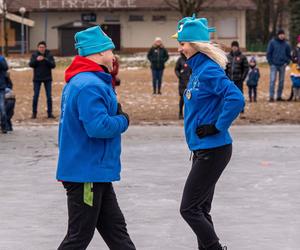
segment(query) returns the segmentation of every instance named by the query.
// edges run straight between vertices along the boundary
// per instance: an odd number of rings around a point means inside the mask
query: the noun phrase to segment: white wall
[[[177,48],[177,41],[169,37],[176,32],[177,22],[180,18],[180,14],[174,11],[164,12],[150,12],[143,11],[143,12],[131,11],[133,12],[114,12],[113,15],[120,15],[121,33],[121,48],[147,48],[152,45],[154,38],[158,36],[162,38],[164,45],[168,48]],[[207,17],[212,24],[209,26],[215,26],[217,31],[213,38],[215,40],[228,46],[229,46],[232,40],[238,40],[241,47],[245,47],[246,41],[246,24],[245,11],[220,11],[216,12],[212,12],[200,13],[199,16]],[[48,19],[47,38],[48,48],[53,50],[58,49],[58,30],[51,27],[82,19],[81,18],[81,12],[53,12],[48,14]],[[30,19],[35,20],[35,27],[30,29],[30,50],[36,49],[36,45],[39,41],[44,40],[45,28],[45,13],[30,13]],[[218,37],[218,30],[222,29],[220,22],[226,17],[235,17],[237,20],[237,37],[223,38]],[[129,22],[128,18],[130,14],[140,14],[144,15],[144,22]],[[167,22],[152,22],[152,15],[167,15]],[[104,16],[112,13],[104,12],[96,12],[97,16],[97,23],[104,23]]]

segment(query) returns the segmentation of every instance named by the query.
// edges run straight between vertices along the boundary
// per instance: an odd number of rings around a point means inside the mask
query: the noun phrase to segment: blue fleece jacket
[[[281,66],[285,64],[289,64],[291,59],[291,50],[290,46],[285,40],[281,40],[277,38],[273,39],[269,42],[267,50],[267,58],[268,62],[270,65]]]
[[[128,127],[128,123],[126,119],[123,115],[117,115],[117,102],[116,95],[112,87],[110,74],[104,73],[98,65],[88,59],[78,56],[75,59],[66,74],[69,81],[62,91],[61,112],[59,131],[59,155],[57,173],[57,179],[62,181],[81,182],[112,182],[120,179],[120,173],[121,135]]]
[[[193,71],[184,96],[185,107],[184,122],[186,141],[191,151],[202,149],[214,148],[232,143],[232,140],[228,130],[233,121],[243,109],[244,105],[244,98],[241,92],[232,81],[229,80],[224,71],[218,64],[202,53],[199,53],[191,57],[187,62]],[[196,135],[196,130],[199,125],[206,125],[209,124],[215,124],[216,128],[220,131],[217,135],[207,136],[201,139]]]

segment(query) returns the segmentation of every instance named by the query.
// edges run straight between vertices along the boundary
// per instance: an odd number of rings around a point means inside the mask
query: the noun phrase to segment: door
[[[106,34],[112,39],[115,45],[116,49],[117,50],[119,51],[121,47],[121,28],[120,24],[102,24],[101,27]]]
[[[84,29],[85,28],[71,28],[73,29],[67,28],[69,29],[61,29],[59,30],[60,42],[59,49],[60,47],[60,55],[63,56],[72,56],[77,55],[77,51],[75,48],[75,42],[74,37],[75,33],[80,31]]]

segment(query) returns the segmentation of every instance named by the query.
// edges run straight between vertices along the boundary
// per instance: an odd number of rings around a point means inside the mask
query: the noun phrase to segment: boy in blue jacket
[[[250,68],[247,76],[246,81],[248,88],[249,97],[249,101],[252,102],[252,101],[257,102],[257,87],[260,76],[260,73],[258,68],[256,64],[256,59],[253,57],[252,57],[249,62]],[[253,95],[253,99],[252,97]]]
[[[58,249],[63,250],[81,250],[87,248],[96,228],[106,243],[111,250],[134,250],[135,247],[128,234],[124,217],[118,205],[112,182],[120,180],[120,174],[121,134],[126,131],[129,125],[129,116],[122,111],[121,105],[117,103],[116,95],[112,86],[112,78],[109,72],[112,68],[114,57],[112,51],[115,47],[111,39],[103,32],[99,26],[95,26],[75,34],[75,44],[78,54],[65,72],[66,85],[63,90],[61,105],[61,114],[59,128],[59,152],[57,174],[57,180],[62,181],[67,193],[69,221],[67,234]]]

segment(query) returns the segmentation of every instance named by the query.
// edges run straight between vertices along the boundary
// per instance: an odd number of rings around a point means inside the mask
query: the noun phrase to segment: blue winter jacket
[[[57,179],[61,181],[80,182],[112,182],[120,179],[120,173],[121,135],[128,127],[127,119],[122,115],[117,115],[117,102],[116,95],[112,87],[110,74],[104,73],[100,66],[84,57],[76,56],[72,64],[66,72],[67,84],[63,89],[61,105],[61,113],[59,129],[59,153],[57,173]]]
[[[268,62],[270,65],[281,66],[285,64],[289,64],[291,59],[291,50],[290,46],[285,40],[281,40],[277,38],[273,39],[269,42],[267,50],[267,58]]]
[[[184,97],[185,106],[184,121],[186,140],[191,151],[202,149],[214,148],[232,143],[232,140],[228,130],[233,121],[243,109],[245,103],[244,98],[241,92],[232,81],[229,80],[224,71],[218,64],[202,53],[198,53],[192,57],[187,61],[192,70],[192,74],[186,91]],[[215,124],[216,128],[220,131],[217,135],[207,136],[201,139],[196,135],[196,130],[199,125],[206,125],[209,124]]]
[[[8,67],[7,63],[4,57],[0,55],[0,90],[6,90],[4,89],[8,86],[5,85],[7,85],[6,78]]]
[[[250,66],[250,71],[249,69],[248,74],[246,80],[247,86],[257,86],[258,84],[259,79],[260,77],[260,73],[258,68],[257,67],[251,68]]]

